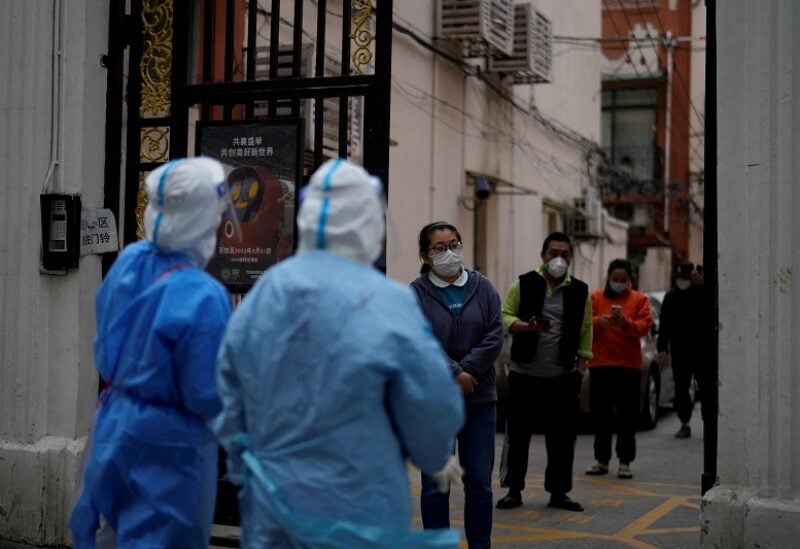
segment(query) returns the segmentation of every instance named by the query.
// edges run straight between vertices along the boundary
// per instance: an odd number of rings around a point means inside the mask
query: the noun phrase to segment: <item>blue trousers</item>
[[[495,450],[496,402],[469,404],[465,406],[466,416],[465,425],[457,436],[458,455],[461,466],[464,470],[463,478],[465,499],[464,520],[466,538],[470,549],[489,548],[492,528],[493,498],[491,484]],[[421,512],[424,529],[445,528],[450,527],[449,512],[449,493],[439,493],[435,480],[422,473]]]

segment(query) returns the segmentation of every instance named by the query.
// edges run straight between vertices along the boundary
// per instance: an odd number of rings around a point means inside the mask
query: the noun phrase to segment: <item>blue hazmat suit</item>
[[[406,458],[424,471],[439,472],[451,456],[455,437],[463,422],[463,399],[448,369],[446,359],[410,289],[393,282],[368,264],[380,251],[383,234],[383,210],[364,170],[343,161],[324,164],[313,178],[299,214],[300,253],[266,271],[233,314],[218,359],[218,385],[224,409],[213,425],[228,453],[229,476],[244,487],[240,493],[243,547],[457,547],[458,532],[410,532],[411,504]],[[366,208],[371,220],[361,218]],[[346,195],[347,205],[338,201]]]
[[[107,386],[99,400],[84,472],[82,491],[72,513],[70,524],[76,549],[93,548],[101,514],[115,535],[118,548],[208,548],[216,493],[218,444],[206,423],[222,409],[215,382],[215,359],[231,310],[231,300],[225,288],[200,268],[208,258],[208,243],[180,244],[185,251],[170,250],[165,244],[172,229],[186,233],[167,216],[155,225],[165,230],[160,245],[156,237],[127,246],[114,263],[96,295],[97,334],[94,345],[96,368]],[[191,224],[220,224],[215,202],[204,220],[190,219]],[[192,176],[191,165],[175,170],[174,175]],[[167,176],[160,182],[168,187],[171,182]],[[219,200],[209,194],[209,201]]]

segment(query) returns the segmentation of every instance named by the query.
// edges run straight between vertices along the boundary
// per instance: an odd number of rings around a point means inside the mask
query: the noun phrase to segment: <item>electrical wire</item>
[[[416,89],[420,94],[415,99],[427,98],[442,104],[461,113],[480,134],[467,134],[433,112],[412,101],[408,103],[455,132],[479,140],[485,140],[485,129],[489,128],[498,137],[493,140],[498,142],[504,137],[519,150],[544,183],[563,201],[569,206],[569,197],[563,197],[559,187],[541,171],[542,168],[562,176],[571,172],[570,178],[576,174],[585,175],[585,168],[571,165],[551,155],[545,157],[546,153],[533,146],[517,134],[505,131],[499,126],[494,127],[486,122],[488,118],[478,119],[474,116],[432,94],[392,77],[394,89],[407,97],[414,98],[414,94],[408,91],[409,87]],[[569,129],[562,128],[559,123],[548,119],[539,113],[523,107],[488,80],[485,74],[478,68],[463,62],[438,48],[413,31],[393,22],[394,29],[409,36],[417,43],[454,65],[466,75],[474,78],[486,85],[496,96],[558,136],[581,146],[584,150],[598,148],[598,145]],[[265,19],[258,28],[258,35],[266,40],[270,38],[264,34]],[[271,13],[259,7],[258,14],[266,18],[271,17]],[[291,22],[281,18],[281,22],[291,28],[294,26]],[[304,31],[304,35],[313,40],[313,36]],[[332,15],[341,16],[328,10]],[[513,128],[512,123],[506,127]]]
[[[625,61],[630,64],[633,69],[637,79],[643,79],[639,72],[637,67],[630,57],[629,48],[626,48],[625,57]],[[609,19],[614,29],[618,36],[621,36],[621,32],[617,25],[615,19],[609,15]],[[608,5],[606,1],[607,0],[603,0],[604,9],[608,10]],[[649,67],[648,69],[648,75],[649,73]]]
[[[691,97],[688,88],[679,71],[674,71],[686,93],[691,107],[700,122],[703,126],[705,125],[704,118],[699,113],[693,102],[691,101]],[[659,12],[657,8],[654,12],[662,36],[666,36],[667,33]],[[640,16],[644,17],[640,6],[639,10]]]
[[[562,191],[563,185],[559,186],[540,170],[543,169],[563,179],[563,175],[573,178],[576,174],[582,177],[586,175],[584,168],[575,166],[566,162],[537,148],[528,140],[513,130],[506,132],[503,128],[513,128],[513,122],[508,116],[508,111],[502,111],[508,123],[504,126],[490,124],[492,119],[478,102],[478,108],[481,109],[482,119],[448,102],[408,83],[401,83],[397,78],[392,78],[401,93],[409,93],[403,86],[409,87],[418,91],[422,95],[414,96],[418,99],[430,98],[458,112],[475,127],[479,134],[468,134],[464,132],[459,132],[463,135],[479,140],[486,140],[487,129],[498,137],[490,139],[499,143],[501,137],[507,138],[509,143],[519,150],[545,185],[551,189],[556,197],[569,206],[571,197],[565,195]],[[426,111],[418,105],[413,105],[427,114],[435,117],[452,130],[458,132],[457,128]],[[482,95],[476,90],[476,96]],[[471,85],[476,86],[474,80]]]
[[[651,40],[651,45],[658,56],[657,46],[658,42],[653,43],[646,16],[640,3],[636,3],[637,12],[641,21],[646,33],[645,40]],[[700,122],[704,127],[704,118],[700,116],[699,112],[691,100],[691,96],[680,72],[676,70],[674,72],[685,91],[691,107]],[[654,10],[662,40],[667,36],[666,30],[657,8]],[[691,141],[689,138],[690,147],[698,157],[704,156],[695,150],[699,145],[698,144],[692,145]],[[684,108],[682,104],[678,103],[678,106],[687,117],[687,119],[691,118]],[[674,47],[679,50],[679,45]],[[690,137],[687,134],[687,139]]]
[[[577,144],[585,149],[598,148],[597,144],[579,134],[573,130],[556,121],[549,119],[537,111],[528,109],[520,105],[511,97],[489,80],[480,68],[466,63],[442,50],[424,38],[422,34],[400,24],[393,20],[392,26],[394,30],[409,37],[422,47],[431,51],[460,69],[464,74],[482,81],[499,97],[511,105],[520,112],[533,119],[546,128],[560,137]],[[259,6],[258,11],[259,15],[271,18],[271,14]],[[293,29],[293,24],[281,17],[281,22]],[[326,9],[327,13],[341,18],[342,15]],[[313,40],[315,38],[304,30],[303,34]],[[268,39],[263,33],[259,32],[260,37]],[[395,17],[404,21],[402,17]]]
[[[654,50],[658,56],[658,45],[661,40],[655,40],[651,37],[649,28],[647,26],[647,21],[641,7],[637,3],[638,12],[646,33],[645,39]],[[699,143],[693,143],[689,135],[689,129],[679,126],[676,130],[679,134],[685,132],[685,137],[691,152],[698,158],[703,158],[703,154],[697,151],[700,147]],[[672,110],[675,105],[678,109],[688,120],[692,117],[682,103],[676,98],[672,105],[667,105],[667,115],[672,117]],[[680,82],[682,83],[691,107],[695,110],[699,120],[703,123],[703,121],[693,104],[691,98],[688,94],[688,91],[678,70],[672,72],[677,75]],[[666,38],[666,31],[656,10],[656,14],[659,18],[659,27],[662,34],[662,38]],[[605,78],[606,81],[619,80],[623,80],[624,78],[617,79],[613,78]],[[630,26],[630,21],[623,10],[623,11]],[[619,35],[619,29],[615,30]]]
[[[644,53],[640,45],[639,40],[633,40],[634,43],[640,55],[640,62],[647,67],[648,77],[653,77],[658,75],[653,75],[648,64],[647,64]],[[622,0],[617,0],[621,8],[621,11],[630,30],[629,35],[635,36],[634,31],[634,25],[630,20],[628,16],[627,10],[624,9],[624,5],[622,4]]]
[[[482,108],[482,119],[451,103],[413,85],[407,82],[403,82],[393,76],[392,79],[395,90],[409,99],[421,101],[431,100],[441,104],[464,117],[473,126],[477,133],[466,132],[456,127],[449,121],[444,119],[417,103],[411,103],[412,106],[431,116],[454,132],[466,137],[478,140],[487,140],[487,133],[495,135],[489,141],[501,143],[501,138],[505,138],[509,144],[519,147],[521,152],[546,169],[561,176],[566,175],[572,177],[576,174],[585,175],[585,168],[570,164],[536,147],[517,132],[505,130],[504,126],[491,124],[491,119]],[[552,186],[556,196],[560,194],[557,187]],[[510,122],[505,127],[513,127]],[[412,93],[411,89],[418,93]]]
[[[479,67],[464,62],[437,47],[415,32],[393,21],[392,25],[394,30],[409,37],[420,46],[435,53],[458,68],[469,77],[473,77],[481,81],[496,95],[523,114],[535,120],[541,125],[565,140],[575,143],[585,149],[598,148],[597,144],[565,126],[559,122],[549,119],[534,109],[529,109],[520,105],[511,97],[493,83]]]

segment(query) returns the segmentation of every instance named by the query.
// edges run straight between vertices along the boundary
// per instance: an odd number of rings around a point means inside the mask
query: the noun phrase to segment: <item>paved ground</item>
[[[544,443],[542,435],[533,436],[530,461],[523,507],[507,511],[494,510],[493,546],[513,548],[607,549],[631,547],[639,549],[654,548],[683,548],[699,546],[700,529],[699,525],[700,479],[703,460],[702,429],[698,405],[692,421],[693,438],[677,440],[673,436],[679,425],[674,413],[663,415],[656,430],[637,433],[638,457],[632,465],[634,480],[616,479],[616,463],[612,463],[611,475],[591,478],[582,472],[593,463],[591,434],[580,434],[577,445],[574,488],[571,496],[582,503],[586,509],[582,514],[546,508],[548,496],[543,489]],[[456,487],[451,494],[452,527],[463,528],[463,492]],[[215,533],[227,542],[226,546],[235,546],[239,528],[215,527]],[[413,500],[418,504],[419,488],[419,472],[411,470]],[[495,479],[495,501],[506,493]],[[498,463],[504,435],[498,433],[496,440]],[[415,526],[420,527],[418,507],[415,511]]]
[[[700,477],[702,470],[702,428],[698,405],[692,423],[693,437],[685,440],[674,439],[673,435],[679,425],[673,412],[661,417],[656,430],[637,433],[637,459],[632,465],[634,480],[616,479],[616,463],[612,463],[610,476],[588,477],[582,472],[594,462],[592,450],[593,435],[581,434],[577,444],[574,487],[571,497],[585,505],[583,514],[547,508],[548,494],[543,490],[544,454],[544,441],[541,435],[534,436],[531,446],[530,463],[522,507],[512,510],[494,510],[493,546],[513,548],[539,547],[544,548],[685,548],[699,546]],[[456,488],[451,497],[452,527],[463,528],[463,494]],[[495,501],[506,493],[495,479]],[[418,474],[412,474],[415,499],[419,492]],[[498,460],[502,446],[503,435],[497,435],[496,442]]]

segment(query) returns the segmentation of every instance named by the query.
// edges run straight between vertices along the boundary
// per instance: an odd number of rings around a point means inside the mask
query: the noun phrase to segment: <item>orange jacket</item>
[[[644,294],[635,290],[629,289],[612,298],[606,297],[603,289],[594,291],[591,295],[593,322],[593,341],[592,350],[593,356],[589,367],[606,366],[621,366],[642,369],[642,356],[640,339],[650,331],[652,324],[651,310],[648,297]],[[615,325],[604,327],[598,322],[602,316],[611,314],[611,305],[620,305],[622,309],[622,315],[629,323],[625,328]]]

